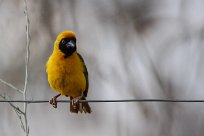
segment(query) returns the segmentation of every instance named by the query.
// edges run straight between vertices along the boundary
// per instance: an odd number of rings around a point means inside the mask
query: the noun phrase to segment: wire
[[[204,100],[189,100],[173,99],[125,99],[121,100],[79,100],[80,103],[86,102],[95,103],[102,103],[109,102],[107,103],[113,102],[111,103],[126,102],[159,102],[176,103],[200,103],[204,102]],[[8,103],[6,102],[15,103],[29,103],[27,104],[34,103],[47,103],[50,101],[46,100],[0,100],[0,103]],[[69,103],[72,101],[68,100],[59,100],[56,102],[65,103]]]

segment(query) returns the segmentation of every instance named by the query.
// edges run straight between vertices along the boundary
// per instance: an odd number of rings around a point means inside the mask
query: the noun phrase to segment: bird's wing
[[[85,71],[83,71],[86,81],[86,87],[84,92],[83,93],[84,96],[87,97],[88,90],[89,86],[88,73],[85,63],[82,57],[78,52],[77,54],[81,61],[83,66],[83,70]]]

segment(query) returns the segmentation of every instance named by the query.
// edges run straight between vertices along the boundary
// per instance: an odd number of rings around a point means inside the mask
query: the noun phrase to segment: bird
[[[91,108],[88,103],[89,102],[78,102],[81,100],[86,100],[86,99],[88,92],[89,84],[88,73],[87,68],[83,59],[81,55],[77,52],[76,39],[76,34],[72,31],[67,30],[62,32],[57,36],[57,37],[54,43],[54,47],[53,51],[46,64],[46,69],[48,80],[48,82],[51,88],[58,94],[52,98],[49,102],[54,108],[57,108],[57,98],[62,95],[63,96],[70,97],[70,112],[75,113],[81,112],[82,113],[92,113]]]

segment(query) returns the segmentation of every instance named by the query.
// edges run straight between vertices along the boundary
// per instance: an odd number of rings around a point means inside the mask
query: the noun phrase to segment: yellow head
[[[74,32],[70,31],[64,31],[62,32],[58,35],[54,45],[54,51],[58,51],[62,52],[65,56],[66,57],[71,56],[75,51],[76,53],[76,36]]]

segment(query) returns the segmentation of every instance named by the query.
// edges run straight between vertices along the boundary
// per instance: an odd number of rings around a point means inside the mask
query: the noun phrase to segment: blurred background
[[[30,49],[31,51],[30,60],[27,98],[33,100],[48,100],[56,94],[51,89],[48,84],[45,69],[46,61],[51,54],[56,36],[62,31],[67,30],[72,30],[76,32],[78,40],[78,51],[83,57],[89,72],[90,85],[88,99],[129,99],[134,98],[141,99],[146,98],[179,99],[204,99],[204,47],[203,43],[204,37],[204,4],[203,0],[121,0],[60,0],[56,1],[52,0],[28,0],[28,11],[30,22],[30,28],[31,42]],[[63,103],[59,103],[57,110],[47,103],[39,104],[28,104],[28,120],[30,131],[30,136],[65,136],[69,135],[80,136],[137,136],[203,136],[204,130],[204,108],[203,103],[153,103],[90,103],[93,111],[91,115],[80,114],[76,115],[69,112],[69,104]],[[26,23],[24,13],[24,5],[23,0],[0,0],[0,78],[23,90],[24,83],[26,44]],[[12,108],[6,103],[0,103],[0,135],[5,136],[20,136],[24,135],[18,117]],[[22,96],[5,85],[0,82],[0,94],[6,94],[12,99],[23,99]],[[22,107],[22,103],[17,105]],[[67,99],[62,96],[61,99]]]

